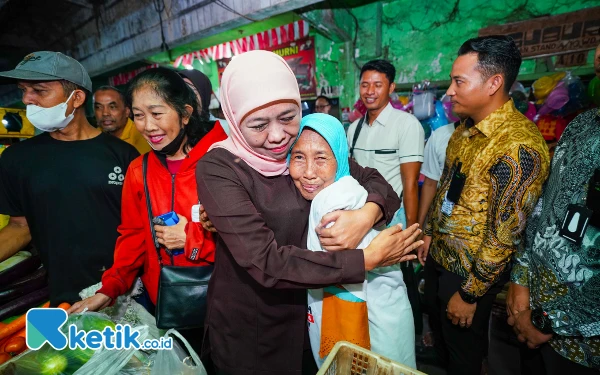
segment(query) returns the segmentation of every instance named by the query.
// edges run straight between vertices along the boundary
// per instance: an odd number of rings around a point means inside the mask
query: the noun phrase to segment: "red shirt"
[[[177,174],[182,164],[185,159],[176,160],[172,160],[166,159],[167,167],[170,173],[173,175]]]
[[[121,223],[117,229],[120,234],[116,244],[113,266],[102,275],[102,288],[98,291],[114,299],[126,293],[132,286],[136,278],[142,269],[141,279],[153,303],[156,303],[160,270],[160,265],[151,234],[143,182],[142,155],[130,164],[125,178],[122,195]],[[214,128],[205,136],[196,145],[180,162],[173,175],[167,167],[155,152],[150,152],[148,159],[147,182],[153,210],[152,215],[156,216],[173,210],[187,219],[185,250],[199,249],[199,259],[194,262],[182,255],[174,257],[174,264],[178,266],[206,266],[214,261],[215,242],[212,233],[204,231],[200,223],[191,222],[191,208],[198,203],[196,176],[196,164],[212,144],[228,138],[219,123],[215,123]],[[170,265],[170,258],[161,247],[161,256],[163,263]],[[175,188],[175,202],[170,201]]]

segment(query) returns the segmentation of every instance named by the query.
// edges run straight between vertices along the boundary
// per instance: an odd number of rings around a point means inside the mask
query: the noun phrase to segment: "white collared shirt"
[[[421,173],[432,180],[439,181],[443,171],[446,154],[446,150],[449,140],[455,129],[454,122],[439,128],[434,131],[428,140],[424,152],[424,161],[421,169]]]
[[[370,126],[365,120],[354,149],[354,158],[360,166],[376,168],[393,188],[400,197],[403,191],[400,169],[400,164],[411,162],[423,162],[424,138],[424,130],[417,118],[410,114],[393,108],[390,102]],[[360,118],[349,126],[347,134],[348,144],[350,148]]]

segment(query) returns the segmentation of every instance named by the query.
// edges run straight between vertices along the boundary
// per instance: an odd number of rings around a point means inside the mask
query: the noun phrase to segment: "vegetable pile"
[[[10,317],[25,313],[31,308],[36,307],[48,300],[49,293],[46,270],[41,265],[40,257],[28,251],[21,251],[10,258],[0,263],[0,322]]]
[[[44,345],[40,350],[34,351],[29,351],[0,368],[0,375],[32,375],[36,374],[47,375],[71,375],[88,362],[94,353],[93,349],[81,349],[77,348],[72,350],[67,347],[61,350],[55,350],[49,345]],[[67,321],[62,327],[62,331],[66,334],[69,326],[73,324],[80,330],[86,331],[95,330],[103,331],[105,327],[109,326],[115,329],[115,323],[103,315],[94,313],[87,313],[85,314],[76,314],[70,315]],[[59,307],[66,309],[70,307],[68,304],[61,304]]]

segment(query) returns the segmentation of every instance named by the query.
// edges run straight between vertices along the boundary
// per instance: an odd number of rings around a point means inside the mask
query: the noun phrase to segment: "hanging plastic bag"
[[[164,336],[166,338],[173,337],[173,349],[158,351],[154,359],[154,364],[152,368],[151,375],[177,374],[178,375],[208,375],[199,357],[182,335],[174,329],[169,329]],[[184,347],[179,344],[175,338],[180,340]]]
[[[599,106],[600,106],[600,80],[598,77],[594,77],[589,83],[587,93],[588,96],[594,105]]]
[[[436,95],[436,87],[431,85],[429,81],[426,80],[421,83],[413,85],[413,114],[417,119],[422,120],[429,118],[435,114],[435,105],[434,103]]]
[[[444,108],[445,115],[449,122],[455,122],[460,120],[458,116],[455,115],[452,109],[451,97],[445,94],[444,94],[441,100],[440,100]]]
[[[566,72],[559,72],[542,77],[537,80],[533,82],[532,87],[533,93],[535,97],[538,101],[537,104],[542,104],[558,83],[561,80],[566,76]]]
[[[538,114],[541,116],[560,109],[569,102],[568,90],[564,81],[560,81],[557,85],[548,96],[545,101],[544,105],[539,109]]]
[[[431,118],[428,121],[431,127],[432,131],[434,131],[443,126],[444,126],[451,122],[446,117],[444,109],[443,104],[441,101],[437,100],[435,103],[435,115]]]

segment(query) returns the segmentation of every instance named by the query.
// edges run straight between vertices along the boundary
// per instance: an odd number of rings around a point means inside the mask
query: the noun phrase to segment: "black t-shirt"
[[[118,235],[117,228],[120,223],[121,195],[124,177],[130,162],[140,154],[134,147],[115,137],[103,133],[91,139],[79,141],[59,141],[45,133],[7,148],[0,158],[0,213],[12,216],[26,216],[33,241],[49,274],[50,300],[53,306],[63,302],[72,303],[80,299],[78,293],[83,289],[99,282],[104,271],[112,266],[115,245]]]

